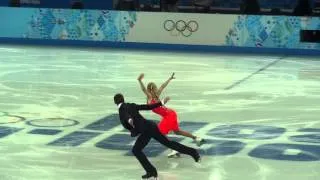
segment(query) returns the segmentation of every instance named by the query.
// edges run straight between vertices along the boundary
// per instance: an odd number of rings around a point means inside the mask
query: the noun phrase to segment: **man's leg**
[[[151,136],[150,135],[146,133],[142,133],[137,139],[134,146],[133,145],[132,152],[138,160],[147,173],[147,174],[150,173],[157,174],[157,170],[156,169],[149,161],[145,155],[142,151],[144,147],[148,144],[151,138]]]

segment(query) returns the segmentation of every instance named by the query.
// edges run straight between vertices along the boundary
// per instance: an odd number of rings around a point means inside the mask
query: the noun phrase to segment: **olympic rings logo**
[[[0,122],[1,126],[3,124],[11,124],[21,122],[26,120],[27,119],[21,116],[13,115],[12,115],[6,112],[0,112]]]
[[[180,33],[185,37],[190,37],[194,32],[198,31],[199,27],[199,25],[197,21],[192,20],[188,22],[182,21],[184,20],[179,20],[175,22],[176,21],[170,20],[166,20],[163,25],[165,30],[170,32],[177,31],[179,35]]]
[[[26,120],[28,119],[26,117],[15,115],[13,115],[7,112],[4,112],[0,111],[0,125],[8,124],[12,124],[22,122],[26,122],[24,123],[30,126],[39,127],[63,127],[75,126],[79,124],[80,122],[76,120],[65,118],[48,118],[30,119]]]

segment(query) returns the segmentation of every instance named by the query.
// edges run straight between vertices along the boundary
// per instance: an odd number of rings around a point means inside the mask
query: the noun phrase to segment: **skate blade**
[[[181,157],[180,153],[176,154],[167,156],[169,158],[180,158]]]
[[[197,142],[197,146],[200,147],[207,142],[203,139],[204,140],[202,140],[199,142]]]
[[[142,177],[142,180],[159,180],[159,177],[151,177],[149,178],[143,179]]]

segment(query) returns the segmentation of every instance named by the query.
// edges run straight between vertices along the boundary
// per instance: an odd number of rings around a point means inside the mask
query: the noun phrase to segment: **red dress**
[[[175,131],[179,130],[178,120],[177,119],[177,115],[175,111],[171,109],[164,106],[160,106],[160,107],[153,109],[152,111],[157,114],[161,116],[162,118],[159,124],[158,125],[160,131],[163,135],[167,135],[170,131]],[[157,100],[152,99],[151,102],[148,103],[152,104],[157,103]]]

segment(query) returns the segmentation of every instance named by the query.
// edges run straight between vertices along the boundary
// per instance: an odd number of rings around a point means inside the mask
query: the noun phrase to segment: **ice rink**
[[[99,49],[80,49],[45,47],[0,46],[0,151],[1,155],[0,180],[137,180],[145,173],[131,152],[131,148],[135,140],[120,125],[117,114],[118,110],[113,101],[114,94],[120,92],[125,95],[126,101],[141,104],[146,103],[146,99],[139,86],[137,78],[140,73],[145,73],[145,84],[153,80],[159,87],[174,71],[176,77],[165,90],[162,97],[172,97],[167,106],[177,111],[182,128],[205,138],[208,142],[199,149],[202,155],[202,162],[198,165],[189,157],[184,154],[181,158],[167,159],[167,153],[171,151],[155,142],[150,143],[145,150],[151,161],[158,169],[160,180],[320,180],[320,57],[310,57],[254,55],[163,52]],[[177,136],[169,136],[181,143],[196,147],[190,139]],[[151,112],[142,112],[147,118],[158,121],[160,117]]]

